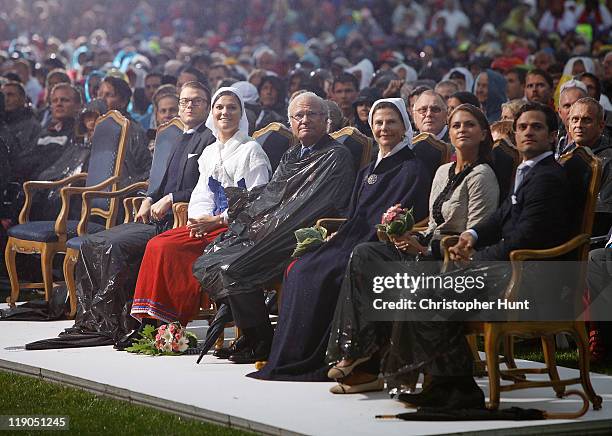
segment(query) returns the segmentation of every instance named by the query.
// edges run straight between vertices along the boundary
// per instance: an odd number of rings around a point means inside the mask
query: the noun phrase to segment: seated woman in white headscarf
[[[268,182],[271,172],[269,160],[261,146],[248,135],[248,123],[242,98],[238,90],[232,87],[222,87],[213,95],[211,111],[205,124],[213,133],[217,140],[205,149],[198,161],[200,174],[198,182],[189,201],[187,226],[176,228],[163,233],[148,242],[137,281],[131,315],[145,323],[156,323],[158,319],[165,322],[179,321],[184,325],[194,317],[200,306],[200,284],[192,275],[191,265],[202,253],[205,246],[226,230],[228,201],[223,188],[240,187],[248,190]]]
[[[440,166],[435,175],[429,200],[430,213],[427,230],[423,232],[408,232],[402,236],[393,238],[393,243],[376,242],[360,244],[353,251],[347,267],[331,329],[331,335],[327,350],[327,360],[336,363],[327,374],[339,383],[330,390],[336,394],[348,394],[382,389],[384,382],[378,375],[381,370],[389,382],[398,382],[393,379],[400,368],[406,367],[432,375],[441,373],[440,367],[451,368],[457,376],[465,376],[468,384],[472,373],[472,360],[466,361],[457,357],[454,361],[441,352],[451,344],[460,347],[465,340],[462,325],[449,322],[419,323],[413,322],[399,323],[401,329],[392,330],[392,321],[377,321],[369,315],[368,308],[373,307],[373,300],[381,294],[374,293],[370,277],[404,275],[415,277],[439,275],[441,257],[440,242],[444,235],[458,234],[486,219],[497,209],[499,202],[499,188],[495,173],[490,165],[493,140],[487,119],[480,109],[470,104],[462,104],[454,109],[449,116],[449,134],[457,154],[457,161]],[[432,324],[436,324],[436,339],[443,340],[443,345],[429,338],[428,331],[433,330]],[[414,261],[418,252],[421,261]]]
[[[348,219],[331,239],[315,250],[303,255],[288,267],[283,284],[279,310],[279,318],[267,364],[261,371],[249,376],[267,380],[304,381],[326,381],[327,366],[324,360],[332,319],[342,280],[351,251],[359,243],[377,240],[376,227],[386,209],[398,203],[407,208],[412,208],[417,221],[427,215],[427,200],[430,188],[430,177],[427,169],[411,150],[412,130],[404,102],[400,97],[375,101],[369,113],[369,122],[380,149],[377,160],[359,172],[353,191]],[[241,346],[237,340],[235,347]]]

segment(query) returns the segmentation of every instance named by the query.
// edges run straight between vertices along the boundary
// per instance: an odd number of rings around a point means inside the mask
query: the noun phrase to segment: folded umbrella
[[[218,306],[214,319],[209,323],[209,327],[199,356],[197,361],[198,365],[205,354],[206,354],[215,343],[225,328],[225,324],[232,321],[233,317],[230,308],[228,304],[223,303]]]

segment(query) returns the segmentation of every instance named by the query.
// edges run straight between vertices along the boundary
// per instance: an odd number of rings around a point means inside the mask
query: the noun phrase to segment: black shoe
[[[120,340],[115,343],[114,348],[120,351],[123,351],[133,345],[133,342],[141,337],[141,333],[146,325],[151,325],[157,328],[158,324],[157,320],[149,318],[143,318],[142,322],[138,328],[123,336]]]
[[[417,394],[402,393],[397,396],[398,400],[409,404],[415,407],[420,407],[442,409],[482,409],[485,407],[484,394],[474,381],[472,377],[441,377],[439,381],[434,378],[428,388]]]
[[[125,335],[121,339],[115,343],[114,347],[116,350],[123,351],[133,345],[133,343],[136,339],[140,338],[140,329],[136,329]]]
[[[229,356],[229,361],[239,364],[253,364],[259,361],[263,361],[267,360],[270,352],[271,346],[271,340],[263,340],[258,342],[253,346],[249,346],[246,348]]]
[[[214,356],[220,359],[228,359],[230,356],[243,350],[249,346],[250,342],[246,336],[242,335],[231,343],[228,347],[224,347],[217,349],[213,350],[213,356]]]

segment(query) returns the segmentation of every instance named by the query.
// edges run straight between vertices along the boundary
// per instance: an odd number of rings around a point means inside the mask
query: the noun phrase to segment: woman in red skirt
[[[200,176],[189,202],[187,226],[170,230],[159,235],[148,242],[138,277],[131,314],[145,323],[168,322],[178,321],[185,326],[198,312],[201,297],[200,284],[192,275],[192,264],[203,252],[205,247],[226,230],[228,204],[223,187],[240,187],[250,189],[268,182],[271,170],[269,161],[261,146],[248,135],[248,123],[242,99],[237,89],[230,87],[222,87],[213,96],[211,110],[206,123],[218,140],[205,149],[198,161]],[[178,103],[187,106],[194,101],[187,101]]]

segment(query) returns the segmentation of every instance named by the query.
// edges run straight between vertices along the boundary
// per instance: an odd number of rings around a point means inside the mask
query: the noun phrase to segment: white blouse
[[[236,187],[243,178],[248,190],[268,182],[271,174],[271,167],[267,156],[260,144],[244,133],[239,131],[224,144],[218,140],[204,149],[198,161],[200,175],[196,186],[190,198],[188,209],[188,218],[199,218],[206,215],[212,215],[216,208],[214,194],[209,187],[210,177],[225,187]],[[227,216],[227,211],[222,214]]]

